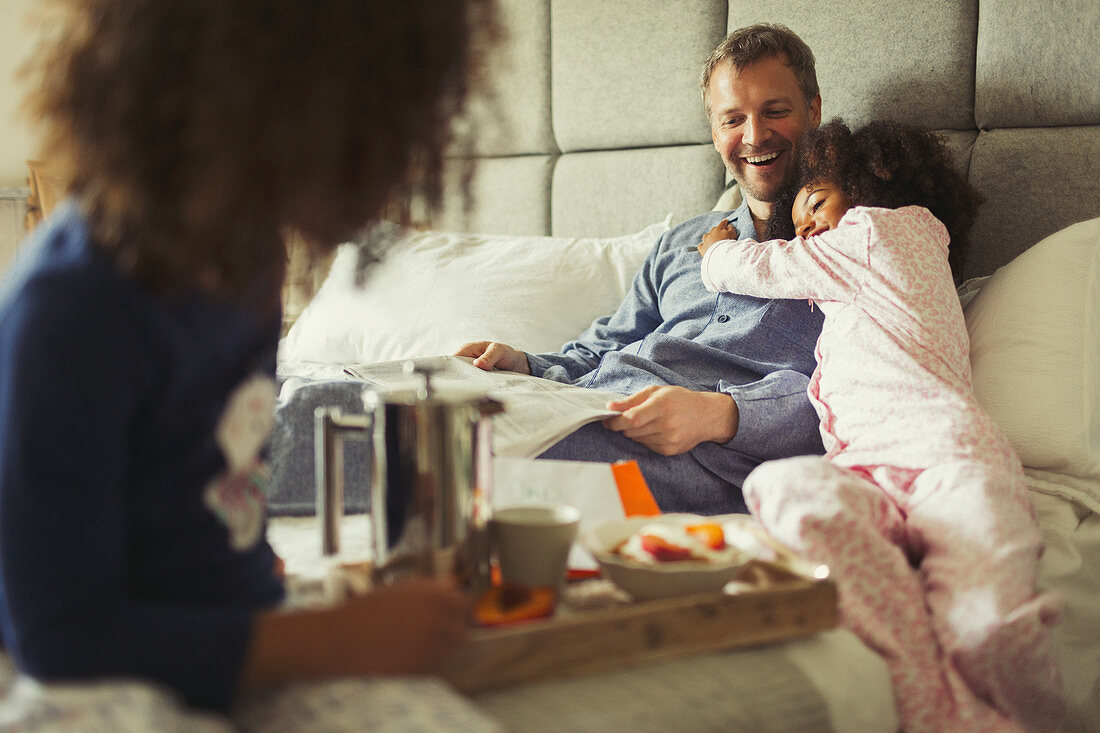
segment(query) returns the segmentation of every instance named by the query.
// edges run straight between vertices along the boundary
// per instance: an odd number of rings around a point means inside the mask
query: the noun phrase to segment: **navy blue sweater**
[[[4,643],[24,672],[44,680],[125,676],[149,679],[176,688],[191,705],[225,708],[234,693],[255,611],[279,603],[284,589],[273,573],[274,554],[263,537],[242,550],[231,547],[226,525],[203,503],[204,490],[227,466],[213,434],[230,392],[256,372],[273,376],[280,317],[194,295],[162,299],[119,273],[110,260],[89,242],[86,225],[74,204],[67,203],[39,228],[0,292],[0,621]]]

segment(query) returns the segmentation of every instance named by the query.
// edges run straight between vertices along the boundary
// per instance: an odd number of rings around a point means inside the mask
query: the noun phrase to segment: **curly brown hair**
[[[453,136],[449,122],[462,109],[479,50],[496,36],[490,0],[385,1],[345,0],[56,0],[42,47],[25,71],[34,83],[26,107],[43,126],[44,154],[86,211],[94,239],[127,272],[161,292],[199,284],[230,295],[241,295],[265,273],[281,279],[285,265],[285,235],[294,231],[323,253],[379,215],[395,196],[417,194],[431,205],[439,201],[444,153]]]
[[[873,121],[852,132],[842,120],[837,118],[815,130],[806,131],[798,144],[799,184],[777,201],[766,227],[768,237],[789,239],[795,236],[790,211],[798,191],[806,186],[826,181],[840,187],[856,206],[896,208],[912,204],[926,208],[944,224],[950,237],[948,260],[955,280],[960,279],[968,241],[967,236],[982,198],[958,170],[953,156],[942,137],[936,133],[893,121]]]

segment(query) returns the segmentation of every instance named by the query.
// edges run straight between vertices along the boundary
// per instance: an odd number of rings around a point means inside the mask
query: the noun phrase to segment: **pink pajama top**
[[[949,237],[943,224],[925,208],[912,206],[896,209],[852,207],[835,228],[812,238],[762,242],[725,240],[708,249],[702,261],[702,279],[708,290],[740,293],[763,298],[811,299],[826,317],[815,351],[817,366],[807,392],[819,416],[823,442],[829,457],[844,466],[891,466],[916,469],[953,459],[989,459],[990,437],[998,448],[1008,444],[973,397],[968,336],[947,259]]]

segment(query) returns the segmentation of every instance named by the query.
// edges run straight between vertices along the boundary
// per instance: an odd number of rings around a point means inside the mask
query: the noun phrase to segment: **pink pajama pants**
[[[1042,543],[1020,472],[967,461],[942,464],[922,471],[887,467],[845,469],[821,457],[802,457],[763,463],[747,479],[743,490],[750,510],[773,536],[814,561],[827,564],[837,585],[841,621],[884,657],[890,669],[899,713],[906,732],[1010,730],[1057,731],[1062,716],[1061,679],[1047,642],[1047,628],[1060,617],[1060,599],[1049,594],[1036,595],[1035,580]]]

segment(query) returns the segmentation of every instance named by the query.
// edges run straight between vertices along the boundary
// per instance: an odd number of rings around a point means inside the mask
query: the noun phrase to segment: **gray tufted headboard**
[[[698,90],[698,69],[710,50],[730,29],[761,21],[785,23],[801,35],[815,52],[825,121],[839,115],[854,125],[883,116],[943,131],[972,182],[987,199],[975,226],[966,277],[987,274],[1045,236],[1069,224],[1100,215],[1100,3],[1095,0],[875,0],[834,3],[801,0],[500,0],[507,38],[492,65],[495,102],[473,101],[474,147],[462,154],[476,156],[472,210],[463,215],[458,196],[450,197],[432,226],[490,233],[610,236],[636,231],[671,212],[675,222],[713,208],[726,183],[724,170],[712,146]]]

